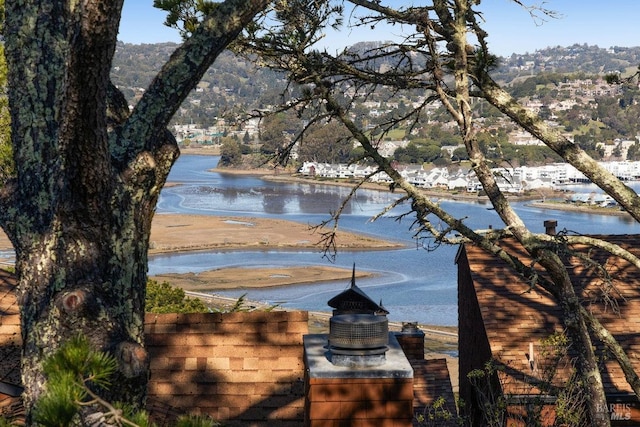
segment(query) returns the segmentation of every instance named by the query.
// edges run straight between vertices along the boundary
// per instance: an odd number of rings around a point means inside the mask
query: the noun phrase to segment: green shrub
[[[117,361],[105,353],[92,350],[87,339],[83,337],[76,337],[62,345],[59,350],[46,360],[44,366],[44,371],[48,378],[47,391],[34,407],[34,417],[38,425],[53,426],[66,426],[74,422],[81,407],[90,404],[96,404],[101,400],[91,391],[89,387],[105,388],[109,386],[109,378],[117,368]]]
[[[181,288],[175,287],[166,282],[159,283],[154,280],[148,280],[147,285],[145,307],[145,311],[149,313],[196,313],[209,312],[210,310],[204,302],[196,298],[189,298]]]
[[[92,350],[87,339],[79,336],[63,344],[60,349],[45,361],[44,371],[48,378],[47,389],[43,396],[36,404],[34,411],[34,418],[37,425],[56,427],[63,427],[80,424],[79,413],[81,408],[91,405],[97,408],[105,424],[132,427],[154,427],[155,425],[151,423],[147,412],[135,410],[119,403],[113,404],[102,399],[92,390],[101,388],[108,389],[110,385],[110,378],[117,368],[117,361],[106,353]],[[176,427],[217,427],[222,425],[209,417],[202,415],[182,415],[176,423]],[[0,418],[0,427],[12,425]]]

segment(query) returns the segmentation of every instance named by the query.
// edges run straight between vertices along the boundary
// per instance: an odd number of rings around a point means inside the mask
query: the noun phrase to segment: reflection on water
[[[430,252],[417,247],[413,235],[411,217],[399,222],[391,216],[408,212],[409,206],[400,206],[384,217],[372,223],[371,218],[397,199],[397,195],[385,191],[361,190],[347,206],[340,222],[340,228],[407,243],[407,249],[388,251],[339,252],[333,265],[318,251],[299,252],[283,251],[213,252],[156,256],[150,260],[150,275],[165,272],[196,272],[229,266],[243,266],[334,265],[350,269],[354,262],[357,269],[374,272],[376,277],[357,282],[373,300],[381,300],[390,313],[390,320],[449,325],[457,325],[457,271],[455,263],[456,247],[442,247]],[[169,180],[183,184],[163,189],[157,208],[159,212],[194,213],[216,215],[282,217],[305,224],[318,224],[327,219],[349,193],[351,188],[317,184],[272,182],[249,176],[230,175],[207,172],[217,164],[218,157],[202,156],[182,156],[173,168]],[[624,234],[640,232],[639,225],[628,217],[591,215],[547,210],[516,203],[516,210],[535,233],[544,231],[543,220],[552,219],[558,220],[558,230],[568,229],[580,233]],[[350,284],[346,281],[279,288],[241,290],[224,292],[228,296],[237,297],[247,292],[247,298],[306,310],[330,310],[326,302]],[[501,221],[487,203],[473,203],[442,200],[440,205],[473,229],[500,228]],[[439,225],[437,218],[431,218],[435,225]]]
[[[208,186],[201,183],[184,185],[165,189],[158,206],[171,211],[176,208],[209,212],[222,211],[238,213],[249,213],[273,215],[292,214],[326,214],[339,208],[341,203],[348,195],[350,190],[344,187],[292,184],[263,181],[248,177],[246,181],[255,183],[250,185],[237,179],[229,180],[217,179]],[[362,190],[343,207],[344,215],[354,214],[373,215],[383,207],[396,200],[397,196],[378,191]],[[163,198],[173,196],[181,201],[179,206],[169,206]],[[242,185],[238,187],[228,187],[237,183]]]

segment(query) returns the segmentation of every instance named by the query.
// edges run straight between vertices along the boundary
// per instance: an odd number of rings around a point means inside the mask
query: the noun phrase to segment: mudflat
[[[171,252],[202,250],[236,250],[277,249],[281,250],[314,249],[321,253],[324,249],[322,243],[323,231],[314,229],[307,225],[278,219],[192,215],[158,214],[153,218],[149,255]],[[222,268],[199,273],[175,274],[168,274],[152,277],[156,280],[169,282],[186,290],[197,291],[278,286],[340,280],[349,281],[352,270],[318,265],[319,266],[263,268]],[[400,248],[404,246],[400,243],[383,240],[360,234],[338,231],[335,238],[336,248],[341,251],[358,249],[377,250]],[[365,277],[366,273],[358,273],[359,277]]]
[[[178,286],[187,291],[197,292],[230,289],[247,289],[291,285],[312,284],[327,281],[345,280],[345,287],[349,284],[351,272],[347,269],[323,266],[312,266],[294,267],[245,268],[233,267],[210,270],[199,273],[183,273],[179,274],[173,273],[154,275],[153,279],[159,281],[165,281],[173,285]],[[370,277],[372,274],[364,272],[356,272],[356,278]]]
[[[152,223],[149,254],[152,255],[161,253],[200,250],[211,250],[298,249],[317,249],[320,253],[323,249],[322,240],[325,229],[317,230],[308,225],[279,219],[196,215],[172,214],[156,214]],[[401,243],[378,239],[367,235],[338,231],[334,241],[338,250],[354,250],[358,249],[381,250],[404,247]]]
[[[272,249],[287,250],[295,250],[299,249],[323,251],[322,239],[324,231],[314,229],[308,225],[278,219],[176,214],[155,214],[152,224],[149,255],[188,251],[215,250],[231,251],[236,250],[268,250]],[[222,268],[197,274],[165,275],[154,279],[161,281],[165,280],[187,290],[214,290],[247,287],[278,286],[350,279],[352,270],[318,265],[314,266],[283,268]],[[381,250],[404,247],[401,243],[383,240],[360,234],[338,231],[335,238],[336,248],[341,251],[362,249],[373,250]],[[0,250],[11,250],[12,246],[6,235],[0,231]],[[360,278],[366,273],[358,273]]]

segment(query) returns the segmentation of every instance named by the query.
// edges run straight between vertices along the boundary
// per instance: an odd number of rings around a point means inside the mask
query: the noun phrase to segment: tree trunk
[[[177,156],[177,147],[169,141],[168,149],[139,153],[126,169],[117,169],[111,161],[108,127],[107,100],[111,94],[109,77],[121,2],[87,2],[73,10],[65,10],[63,1],[21,4],[19,10],[11,9],[14,3],[7,2],[8,29],[7,50],[10,69],[10,98],[18,179],[8,188],[14,191],[11,222],[7,230],[15,248],[23,344],[22,362],[25,405],[28,411],[42,394],[46,380],[41,369],[43,360],[68,339],[78,334],[85,335],[96,348],[115,354],[121,365],[107,398],[142,406],[147,379],[147,359],[143,344],[143,330],[148,241],[152,216],[158,195],[171,164]],[[34,16],[38,16],[26,37],[20,30],[31,23]]]
[[[118,359],[119,369],[110,389],[101,396],[111,401],[122,401],[138,407],[143,406],[148,374],[148,361],[143,339],[145,290],[147,277],[147,254],[151,222],[159,193],[179,151],[166,127],[174,112],[220,53],[268,2],[264,0],[230,0],[218,6],[171,58],[131,114],[121,93],[111,85],[109,77],[123,0],[70,2],[54,0],[6,0],[5,42],[9,75],[9,97],[12,119],[12,143],[18,176],[0,190],[0,222],[15,248],[23,344],[22,374],[28,425],[33,422],[32,409],[45,389],[46,381],[41,362],[72,336],[85,335],[95,349],[108,351]]]
[[[582,302],[576,293],[575,288],[568,275],[567,271],[558,255],[546,249],[537,251],[528,249],[539,258],[539,262],[549,274],[556,287],[553,293],[562,312],[562,319],[571,347],[577,352],[576,369],[578,378],[582,381],[580,387],[588,397],[586,402],[590,425],[602,427],[607,427],[611,425],[607,409],[607,401],[601,374],[598,365],[598,358],[595,352],[595,347],[592,341],[587,323],[582,314],[583,310]]]

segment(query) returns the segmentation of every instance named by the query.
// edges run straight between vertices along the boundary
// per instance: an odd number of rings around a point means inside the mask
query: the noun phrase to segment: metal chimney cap
[[[388,319],[384,316],[378,316],[371,314],[344,314],[332,316],[330,320],[329,344],[333,352],[339,353],[342,350],[360,351],[362,355],[384,353],[388,342]]]
[[[555,235],[556,233],[556,229],[558,222],[557,220],[545,220],[543,224],[544,224],[545,229],[545,233],[549,235]]]
[[[355,265],[354,263],[351,282],[351,286],[346,290],[330,299],[327,304],[336,310],[336,314],[353,313],[369,313],[383,315],[390,314],[381,304],[377,304],[358,287],[355,283]]]

